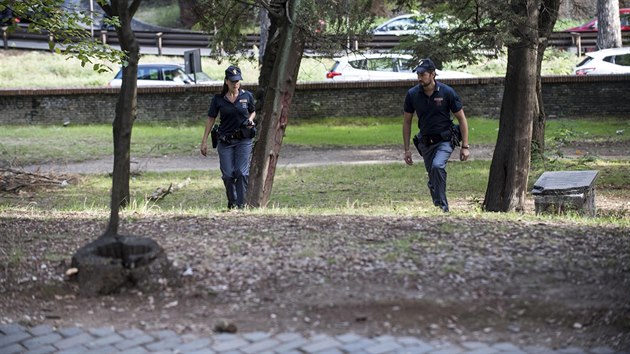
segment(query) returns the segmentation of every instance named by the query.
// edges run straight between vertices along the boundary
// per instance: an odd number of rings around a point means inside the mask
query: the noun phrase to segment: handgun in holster
[[[421,150],[419,146],[420,140],[419,136],[417,136],[421,133],[416,134],[418,135],[414,135],[412,139],[413,143],[420,155],[421,157],[422,155],[422,154]]]
[[[218,132],[219,128],[218,125],[214,125],[212,128],[211,133],[211,137],[212,147],[215,148],[217,147],[219,138],[219,134]]]

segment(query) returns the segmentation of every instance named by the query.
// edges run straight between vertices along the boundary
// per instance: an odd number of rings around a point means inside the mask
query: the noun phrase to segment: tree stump
[[[80,293],[87,296],[103,295],[115,293],[124,287],[135,287],[144,292],[149,292],[157,290],[176,279],[176,275],[163,249],[152,239],[143,237],[119,235],[114,237],[102,237],[82,247],[73,256],[71,266],[78,269],[77,277]]]

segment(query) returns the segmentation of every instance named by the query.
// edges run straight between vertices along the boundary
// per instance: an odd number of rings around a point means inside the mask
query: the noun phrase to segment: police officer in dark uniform
[[[207,157],[207,140],[213,128],[216,118],[220,115],[220,122],[217,133],[218,137],[217,149],[222,177],[225,186],[229,209],[237,208],[241,209],[245,207],[249,173],[249,167],[255,131],[254,119],[256,115],[255,108],[255,103],[252,93],[240,88],[242,78],[240,68],[230,65],[226,70],[222,93],[214,96],[209,107],[208,116],[200,149],[202,155]]]
[[[423,59],[414,70],[417,74],[419,83],[408,91],[404,102],[403,125],[404,160],[408,166],[413,164],[410,146],[411,125],[414,112],[418,115],[418,126],[420,131],[414,140],[414,144],[424,160],[425,167],[429,178],[428,186],[435,206],[446,212],[450,211],[446,195],[446,164],[456,145],[461,141],[460,156],[460,161],[465,161],[469,158],[468,126],[461,101],[454,89],[435,80],[436,74],[436,67],[430,59]],[[459,127],[455,126],[451,118],[451,112],[459,122]]]

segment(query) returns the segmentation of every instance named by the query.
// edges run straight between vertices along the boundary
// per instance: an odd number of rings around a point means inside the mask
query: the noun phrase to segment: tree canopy
[[[100,72],[112,70],[105,62],[123,63],[125,57],[123,52],[93,39],[89,30],[94,21],[89,11],[80,7],[67,7],[63,0],[24,0],[20,1],[6,0],[0,0],[0,11],[6,10],[16,19],[7,23],[7,31],[14,31],[21,27],[30,32],[48,32],[54,40],[49,43],[50,49],[58,53],[77,58],[81,61],[82,66],[91,65],[93,70]],[[117,24],[117,19],[109,19],[110,23]],[[96,0],[100,3],[104,3],[104,0]]]

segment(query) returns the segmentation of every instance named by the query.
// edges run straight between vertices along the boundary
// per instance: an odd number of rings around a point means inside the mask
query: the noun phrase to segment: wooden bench
[[[591,216],[595,216],[596,211],[595,202],[595,181],[599,172],[595,170],[587,170],[583,171],[566,171],[544,172],[538,179],[534,185],[532,192],[535,200],[535,208],[536,214],[545,213],[554,213],[559,214],[568,211],[574,211],[581,214]]]

